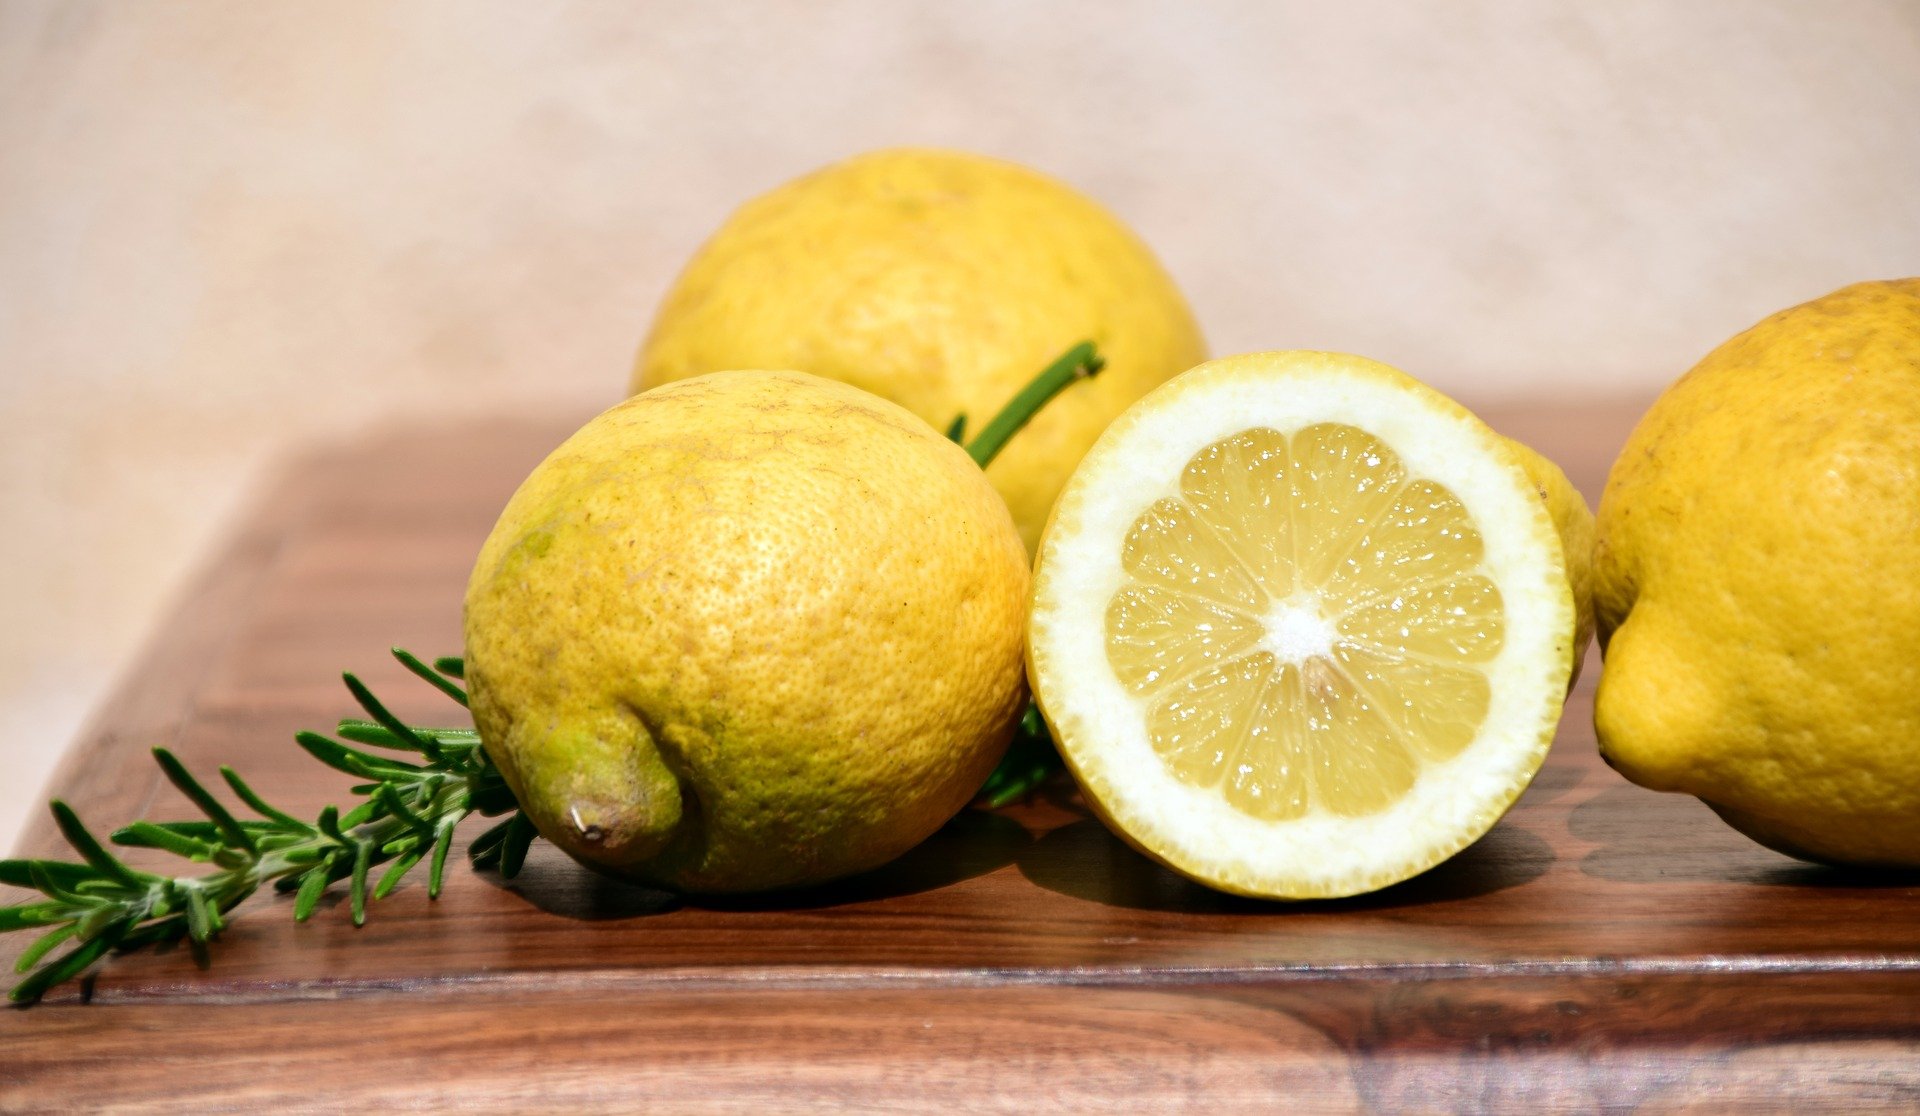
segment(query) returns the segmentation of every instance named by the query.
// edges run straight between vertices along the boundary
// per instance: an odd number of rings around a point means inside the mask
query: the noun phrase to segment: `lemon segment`
[[[1266,353],[1211,361],[1149,395],[1106,432],[1068,484],[1042,542],[1029,629],[1029,673],[1042,709],[1088,798],[1129,840],[1175,869],[1223,890],[1279,897],[1332,896],[1370,890],[1420,872],[1480,836],[1537,771],[1556,724],[1573,657],[1574,603],[1554,523],[1512,450],[1462,408],[1383,364],[1330,353]]]

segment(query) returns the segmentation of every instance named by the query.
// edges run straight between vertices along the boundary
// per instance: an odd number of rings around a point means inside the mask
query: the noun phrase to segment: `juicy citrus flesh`
[[[1028,631],[1028,670],[1036,698],[1090,806],[1133,846],[1188,877],[1226,891],[1271,898],[1333,897],[1374,890],[1426,870],[1478,838],[1509,808],[1543,762],[1578,653],[1574,593],[1556,524],[1518,453],[1457,404],[1389,367],[1339,353],[1263,353],[1210,361],[1147,396],[1102,436],[1067,486],[1042,541]]]
[[[1254,428],[1205,447],[1186,464],[1178,495],[1161,498],[1137,519],[1122,546],[1128,581],[1111,599],[1106,616],[1108,660],[1126,687],[1143,701],[1152,747],[1183,783],[1216,789],[1234,807],[1258,819],[1288,820],[1318,809],[1350,817],[1379,813],[1410,789],[1424,764],[1450,759],[1473,740],[1488,710],[1491,688],[1482,667],[1501,649],[1505,616],[1498,587],[1477,569],[1485,547],[1459,499],[1442,484],[1411,477],[1397,454],[1369,432],[1344,424],[1318,424],[1289,435],[1267,428]]]

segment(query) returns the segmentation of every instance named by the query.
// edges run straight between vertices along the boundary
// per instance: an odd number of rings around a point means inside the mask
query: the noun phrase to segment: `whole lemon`
[[[807,885],[870,868],[903,853],[960,810],[1000,758],[1026,702],[1021,660],[1028,558],[1004,504],[963,450],[902,408],[846,385],[794,372],[732,372],[697,377],[634,397],[595,418],[547,458],[514,494],[480,553],[465,596],[465,642],[474,716],[482,738],[538,832],[581,861],[619,875],[688,892],[727,892]]]
[[[1647,787],[1695,794],[1748,836],[1784,853],[1820,862],[1920,867],[1920,550],[1920,278],[1858,284],[1773,316],[1718,348],[1663,395],[1636,428],[1611,472],[1598,514],[1594,595],[1606,662],[1597,694],[1596,722],[1602,753],[1624,776]]]
[[[732,368],[793,368],[853,384],[897,402],[943,430],[962,413],[977,430],[1061,352],[1084,339],[1096,342],[1106,370],[1051,403],[989,467],[988,476],[1006,499],[1029,549],[1036,545],[1050,507],[1074,466],[1113,418],[1156,385],[1206,358],[1202,338],[1184,298],[1144,244],[1100,205],[1055,180],[1008,162],[950,151],[907,149],[868,153],[803,177],[744,204],[698,252],[666,296],[639,356],[632,383],[635,392],[694,375]]]

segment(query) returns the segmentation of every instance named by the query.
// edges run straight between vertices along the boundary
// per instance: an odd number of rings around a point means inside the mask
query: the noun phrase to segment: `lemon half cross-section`
[[[1127,840],[1175,870],[1223,891],[1266,897],[1330,897],[1370,891],[1424,871],[1480,837],[1516,799],[1543,762],[1567,690],[1576,630],[1574,601],[1555,524],[1515,449],[1458,404],[1383,364],[1340,354],[1279,351],[1207,362],[1145,397],[1105,432],[1070,480],[1042,539],[1029,630],[1029,672],[1037,699],[1090,804]]]

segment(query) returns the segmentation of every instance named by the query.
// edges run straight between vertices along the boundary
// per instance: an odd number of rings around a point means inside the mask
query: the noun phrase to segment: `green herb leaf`
[[[443,819],[438,826],[429,869],[429,899],[436,899],[441,891],[445,866],[457,822],[452,819]]]
[[[89,910],[73,923],[76,936],[84,940],[98,936],[107,927],[120,922],[128,917],[126,910],[118,905],[102,905]]]
[[[230,788],[246,805],[264,818],[280,827],[299,832],[312,832],[312,826],[271,806],[260,796],[230,767],[222,765],[219,772]]]
[[[161,847],[145,843],[138,835],[136,826],[149,827],[164,830],[171,834],[215,846],[221,845],[225,835],[220,826],[210,821],[191,820],[187,821],[133,823],[116,831],[110,836],[114,843],[130,847]],[[238,823],[259,841],[273,834],[276,829],[272,823],[244,819]]]
[[[400,794],[391,783],[381,784],[372,797],[405,825],[416,832],[430,838],[434,835],[433,826],[416,815],[408,809]]]
[[[87,880],[97,878],[97,872],[88,866],[57,861],[28,859],[0,860],[0,882],[15,887],[38,889],[36,871],[59,886],[70,889]]]
[[[304,922],[309,918],[329,882],[334,862],[330,857],[320,865],[301,876],[294,909],[295,921]]]
[[[60,904],[51,902],[38,902],[0,908],[0,933],[39,927],[68,920],[72,917]]]
[[[295,741],[301,747],[323,763],[345,773],[366,779],[383,780],[398,772],[415,772],[422,770],[419,766],[403,761],[368,754],[342,745],[318,733],[304,731],[296,734]]]
[[[322,834],[343,849],[351,850],[353,843],[341,828],[338,808],[333,806],[324,807],[315,824]]]
[[[438,689],[464,707],[468,706],[468,696],[463,689],[404,649],[396,647],[391,649],[392,653],[397,660],[410,671]]]
[[[508,820],[506,832],[501,844],[499,870],[502,878],[515,879],[523,865],[533,839],[537,836],[537,832],[524,813],[516,813]]]
[[[251,853],[258,853],[252,835],[195,779],[172,753],[163,747],[155,747],[152,753],[170,781],[214,822],[229,845]]]
[[[54,899],[75,907],[86,908],[96,905],[93,898],[84,891],[88,884],[96,882],[101,878],[89,868],[91,874],[70,887],[59,881],[47,866],[49,862],[29,861],[28,865],[33,888]]]
[[[197,886],[191,886],[184,889],[184,894],[189,935],[194,941],[204,943],[211,937],[213,930],[212,914],[203,890]]]
[[[501,848],[513,823],[514,818],[510,817],[485,831],[470,844],[468,854],[471,861],[476,868],[490,868],[498,864]]]
[[[75,812],[64,801],[56,799],[49,805],[55,822],[62,835],[84,860],[105,875],[130,888],[140,889],[145,887],[149,878],[136,873],[102,846],[83,825]]]
[[[37,970],[13,988],[9,998],[15,1002],[28,1003],[39,1000],[46,990],[82,974],[117,944],[119,934],[108,933],[84,942],[55,961]]]
[[[115,843],[125,846],[155,848],[197,861],[209,861],[222,847],[217,843],[181,834],[171,827],[140,821],[131,824],[112,834],[111,838]]]
[[[437,743],[430,738],[417,735],[386,708],[356,676],[349,672],[342,675],[351,694],[376,722],[423,754],[430,760],[437,761],[441,758]]]
[[[52,930],[37,939],[20,955],[15,964],[15,973],[26,973],[41,961],[47,953],[63,942],[74,936],[77,926],[73,923],[69,923]]]
[[[352,920],[356,927],[364,925],[367,894],[367,878],[371,860],[372,845],[363,840],[356,843],[354,851],[354,862],[350,888],[350,896]]]
[[[374,900],[384,899],[399,882],[422,858],[422,851],[416,850],[407,853],[392,863],[381,877],[371,893]]]
[[[417,749],[390,731],[374,722],[356,718],[341,719],[336,725],[336,735],[354,743],[417,754]]]

